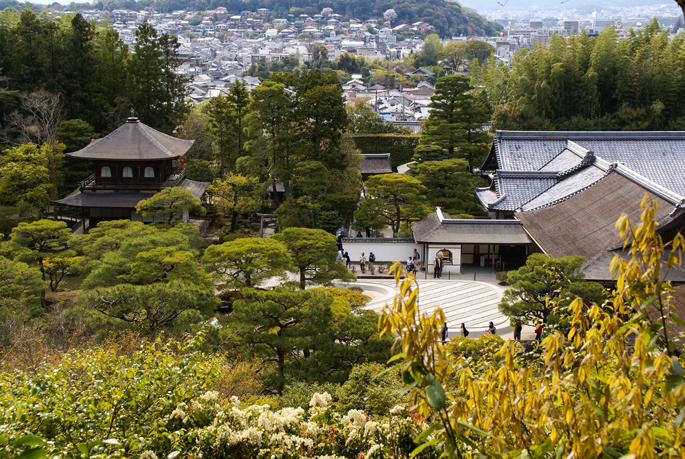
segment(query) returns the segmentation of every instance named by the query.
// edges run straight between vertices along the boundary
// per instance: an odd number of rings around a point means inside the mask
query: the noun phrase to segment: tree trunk
[[[396,205],[396,217],[394,221],[393,222],[393,233],[397,233],[400,231],[401,221],[401,209],[399,205]]]
[[[300,288],[301,290],[305,290],[306,284],[305,270],[306,269],[302,268],[300,270]]]
[[[277,209],[280,205],[280,202],[276,186],[276,182],[275,178],[273,179],[272,180],[272,189],[274,196],[274,202]]]
[[[279,379],[277,385],[277,394],[281,396],[283,391],[284,385],[284,378],[285,356],[285,352],[281,349],[277,349],[278,361],[278,369]]]
[[[231,219],[231,225],[230,229],[232,233],[233,232],[236,230],[237,224],[238,214],[235,210],[232,212]]]
[[[46,279],[45,271],[42,258],[38,258],[39,268],[42,275],[42,279],[44,284]],[[41,291],[41,305],[44,310],[46,309],[46,302],[45,285]]]

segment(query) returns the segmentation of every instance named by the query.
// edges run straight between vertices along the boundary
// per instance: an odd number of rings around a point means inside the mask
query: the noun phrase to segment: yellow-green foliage
[[[655,231],[654,212],[656,206],[646,198],[642,204],[643,210],[641,226],[633,228],[624,216],[616,225],[627,245],[632,242],[629,260],[616,258],[612,265],[618,288],[605,304],[587,306],[578,298],[569,305],[570,332],[566,335],[559,331],[550,333],[542,342],[542,358],[530,361],[518,358],[513,341],[506,341],[497,354],[501,363],[487,362],[475,369],[463,364],[464,355],[453,355],[451,360],[438,334],[445,317],[439,308],[431,315],[419,314],[418,291],[413,275],[401,279],[401,266],[395,265],[392,270],[400,290],[391,307],[386,307],[379,324],[382,333],[394,333],[402,352],[398,357],[405,360],[403,376],[416,404],[416,412],[432,420],[430,431],[416,439],[422,445],[437,445],[448,457],[665,458],[685,458],[685,429],[683,425],[685,391],[682,364],[674,354],[667,330],[650,320],[648,313],[656,311],[660,317],[668,313],[666,300],[671,284],[662,280],[665,273],[679,262],[684,240],[680,235],[666,245]]]

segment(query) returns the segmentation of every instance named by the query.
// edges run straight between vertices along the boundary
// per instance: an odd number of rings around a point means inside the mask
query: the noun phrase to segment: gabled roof
[[[93,160],[119,160],[136,161],[174,159],[182,156],[193,146],[194,140],[184,140],[173,137],[158,131],[142,123],[136,118],[132,117],[123,125],[103,138],[92,141],[89,145],[78,151],[65,154],[74,158]]]
[[[646,176],[631,168],[621,161],[611,162],[600,156],[606,151],[616,152],[613,140],[595,144],[603,150],[592,151],[571,140],[562,140],[567,133],[527,132],[502,131],[499,142],[495,139],[489,158],[483,163],[483,168],[489,168],[496,164],[498,169],[491,174],[492,184],[488,189],[478,189],[476,195],[487,209],[493,211],[507,211],[532,210],[556,204],[581,192],[599,181],[607,174],[614,171],[659,196],[672,205],[679,206],[685,203],[685,197],[678,190],[682,188],[685,193],[685,181],[673,169],[685,171],[685,133],[638,133],[650,140],[636,143],[632,146],[643,150],[630,150],[626,155],[635,164],[651,176]],[[650,148],[655,146],[654,142],[666,142],[683,159],[670,164],[662,162],[659,169],[638,158],[639,154],[649,157],[654,156]],[[606,139],[623,139],[624,143],[636,142],[637,133],[607,133]],[[659,141],[657,134],[669,134]],[[591,139],[593,133],[581,133]],[[504,169],[501,165],[507,165],[515,169]],[[658,164],[661,160],[657,158],[653,161]],[[561,149],[554,154],[556,148]],[[576,139],[580,142],[590,142]]]
[[[444,213],[438,208],[419,222],[412,223],[412,229],[415,241],[419,243],[444,244],[529,244],[533,242],[517,220],[455,219]]]
[[[646,193],[659,204],[655,219],[662,227],[673,219],[669,214],[674,210],[672,205],[654,193],[613,170],[605,177],[582,192],[558,204],[530,211],[517,212],[516,217],[522,224],[525,229],[543,251],[553,257],[559,257],[569,255],[581,255],[586,257],[586,266],[606,252],[623,246],[614,224],[624,212],[633,223],[639,222],[642,211],[639,205]]]

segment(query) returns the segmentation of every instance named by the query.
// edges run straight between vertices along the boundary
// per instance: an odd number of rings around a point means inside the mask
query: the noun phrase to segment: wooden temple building
[[[163,189],[178,186],[189,190],[195,197],[200,198],[209,186],[209,182],[199,182],[187,179],[184,170],[174,171],[172,161],[182,158],[195,141],[179,139],[160,132],[142,123],[136,117],[130,117],[126,123],[105,137],[93,140],[83,149],[66,154],[73,158],[93,161],[93,174],[80,183],[79,187],[63,199],[57,200],[54,204],[80,209],[83,231],[96,226],[100,221],[123,219],[147,222],[164,221],[163,217],[143,217],[136,213],[135,207],[141,201],[149,198]]]

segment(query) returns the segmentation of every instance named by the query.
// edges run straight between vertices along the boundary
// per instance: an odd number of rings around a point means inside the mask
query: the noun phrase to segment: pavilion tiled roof
[[[82,149],[71,153],[66,153],[69,157],[91,160],[112,160],[137,161],[174,159],[183,156],[193,145],[194,141],[179,139],[160,132],[148,126],[134,118],[129,118],[127,122],[120,127],[103,138],[95,140]]]
[[[135,208],[138,203],[155,195],[159,191],[117,191],[101,190],[96,192],[86,191],[82,191],[77,188],[74,192],[62,199],[54,201],[57,204],[72,207],[101,208]],[[185,179],[178,186],[190,190],[194,197],[199,198],[203,195],[210,183],[208,182],[201,182]]]
[[[532,241],[517,220],[459,219],[453,219],[438,208],[419,222],[412,223],[412,230],[415,241],[419,243],[451,244],[530,244]]]

